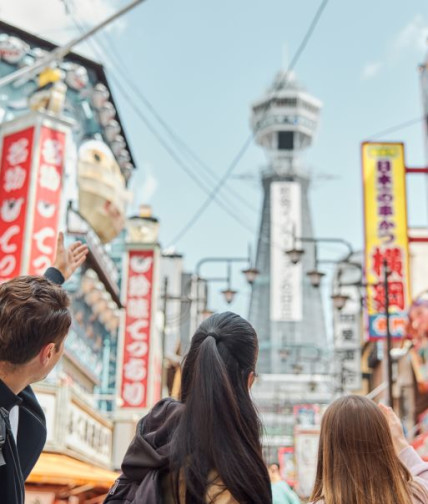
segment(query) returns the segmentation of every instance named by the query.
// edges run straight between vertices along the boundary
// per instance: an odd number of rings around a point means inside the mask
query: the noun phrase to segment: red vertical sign
[[[2,143],[2,155],[0,169],[0,283],[20,274],[25,234],[25,228],[31,172],[33,143],[34,139],[34,126],[5,136]]]
[[[121,397],[123,401],[122,408],[143,408],[147,406],[147,392],[150,346],[152,299],[153,286],[154,250],[134,250],[129,252],[128,271],[128,283],[126,297],[126,312],[121,387]]]
[[[56,240],[60,210],[66,139],[65,133],[42,125],[40,132],[40,153],[35,176],[36,176],[35,202],[32,211],[34,220],[33,227],[30,232],[31,240],[29,266],[28,274],[42,274],[48,266],[52,264],[54,259]]]

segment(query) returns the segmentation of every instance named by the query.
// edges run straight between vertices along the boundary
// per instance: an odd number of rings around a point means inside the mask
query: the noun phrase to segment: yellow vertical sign
[[[384,263],[385,259],[390,273],[388,279],[388,295],[391,333],[393,337],[400,337],[404,335],[407,309],[410,303],[408,236],[404,147],[402,143],[362,143],[362,156],[364,203],[365,243],[366,312],[368,325],[368,335],[371,340],[386,337]]]

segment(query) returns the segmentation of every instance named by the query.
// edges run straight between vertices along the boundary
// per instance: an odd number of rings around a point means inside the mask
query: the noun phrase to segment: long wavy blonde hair
[[[372,401],[362,396],[350,395],[338,399],[329,406],[322,419],[315,486],[311,498],[312,502],[323,501],[327,504],[412,504],[412,496],[417,496],[423,503],[427,497],[424,489],[417,483],[395,453],[390,430],[387,421],[377,405]]]

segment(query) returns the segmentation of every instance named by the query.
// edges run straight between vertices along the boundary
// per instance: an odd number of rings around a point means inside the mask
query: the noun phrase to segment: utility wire
[[[386,129],[375,134],[371,135],[367,138],[367,141],[375,140],[376,139],[403,129],[411,126],[425,120],[425,116],[419,116],[419,117],[406,121]]]
[[[153,105],[135,84],[132,79],[126,79],[125,83],[131,90],[141,101],[153,115],[166,131],[175,143],[192,161],[196,163],[212,178],[214,182],[218,182],[218,176],[193,150],[168,124],[157,111]],[[104,40],[108,47],[109,58],[113,61],[118,68],[122,70],[124,75],[129,75],[130,73],[121,60],[116,48],[107,35],[103,32]],[[238,192],[229,187],[228,189],[235,199],[240,201],[244,205],[251,211],[258,214],[257,209],[246,199]],[[106,49],[98,38],[98,43],[105,51]]]
[[[180,158],[167,142],[162,137],[156,129],[151,124],[139,108],[135,108],[135,104],[115,75],[111,73],[110,78],[134,112],[161,144],[168,153],[181,169],[206,193],[211,194],[209,189],[198,179],[192,171]],[[250,226],[226,205],[222,201],[217,198],[216,202],[228,215],[248,231],[254,235],[254,229]],[[99,58],[103,59],[103,56],[93,40],[88,41]],[[73,21],[80,32],[83,28],[73,15],[72,17]]]
[[[197,222],[226,182],[246,152],[253,140],[253,131],[246,140],[235,158],[218,183],[213,189],[211,193],[206,200],[197,210],[186,225],[177,234],[172,242],[175,245],[193,226]],[[293,58],[288,70],[289,73],[295,66],[302,55],[306,47],[308,42],[314,31],[329,0],[323,0],[316,12],[306,33]]]

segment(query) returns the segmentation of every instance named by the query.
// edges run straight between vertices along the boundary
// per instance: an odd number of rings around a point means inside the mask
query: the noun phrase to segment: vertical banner
[[[278,459],[280,471],[281,478],[287,482],[287,484],[293,487],[296,485],[296,467],[295,460],[294,447],[282,447],[278,449]]]
[[[366,301],[366,312],[369,339],[375,340],[386,336],[384,272],[383,263],[386,259],[390,273],[388,280],[390,321],[391,335],[396,338],[403,337],[406,320],[406,314],[410,301],[410,288],[406,194],[404,147],[402,143],[368,143],[362,143],[362,158],[365,224],[365,249]]]
[[[291,249],[293,245],[293,232],[297,237],[301,237],[302,219],[301,186],[296,182],[272,182],[270,189],[271,209],[271,290],[270,294],[271,320],[281,322],[302,320],[303,313],[302,292],[302,264],[293,265],[284,251]]]
[[[297,475],[297,491],[300,497],[308,498],[311,495],[316,476],[318,451],[319,437],[319,429],[304,429],[296,428],[295,433],[295,455]]]
[[[123,355],[121,370],[121,390],[122,408],[147,408],[148,396],[148,381],[150,346],[150,341],[152,326],[153,285],[154,263],[154,249],[149,250],[129,250],[128,257],[125,326],[124,334]]]
[[[349,296],[348,300],[342,310],[335,310],[333,314],[333,327],[334,339],[335,361],[340,366],[338,370],[343,390],[348,392],[360,390],[362,386],[361,363],[361,331],[360,324],[361,320],[360,311],[360,299],[356,287],[348,286],[341,286],[341,294]]]
[[[30,233],[31,237],[28,272],[30,274],[41,274],[54,262],[56,239],[58,232],[64,165],[66,141],[65,133],[43,125],[40,130],[39,145],[39,158],[34,171],[35,181],[35,192],[34,205],[32,210],[33,222]]]
[[[21,274],[22,258],[24,245],[26,220],[30,186],[32,155],[35,127],[31,127],[3,136],[1,147],[2,153],[0,171],[0,283]]]

